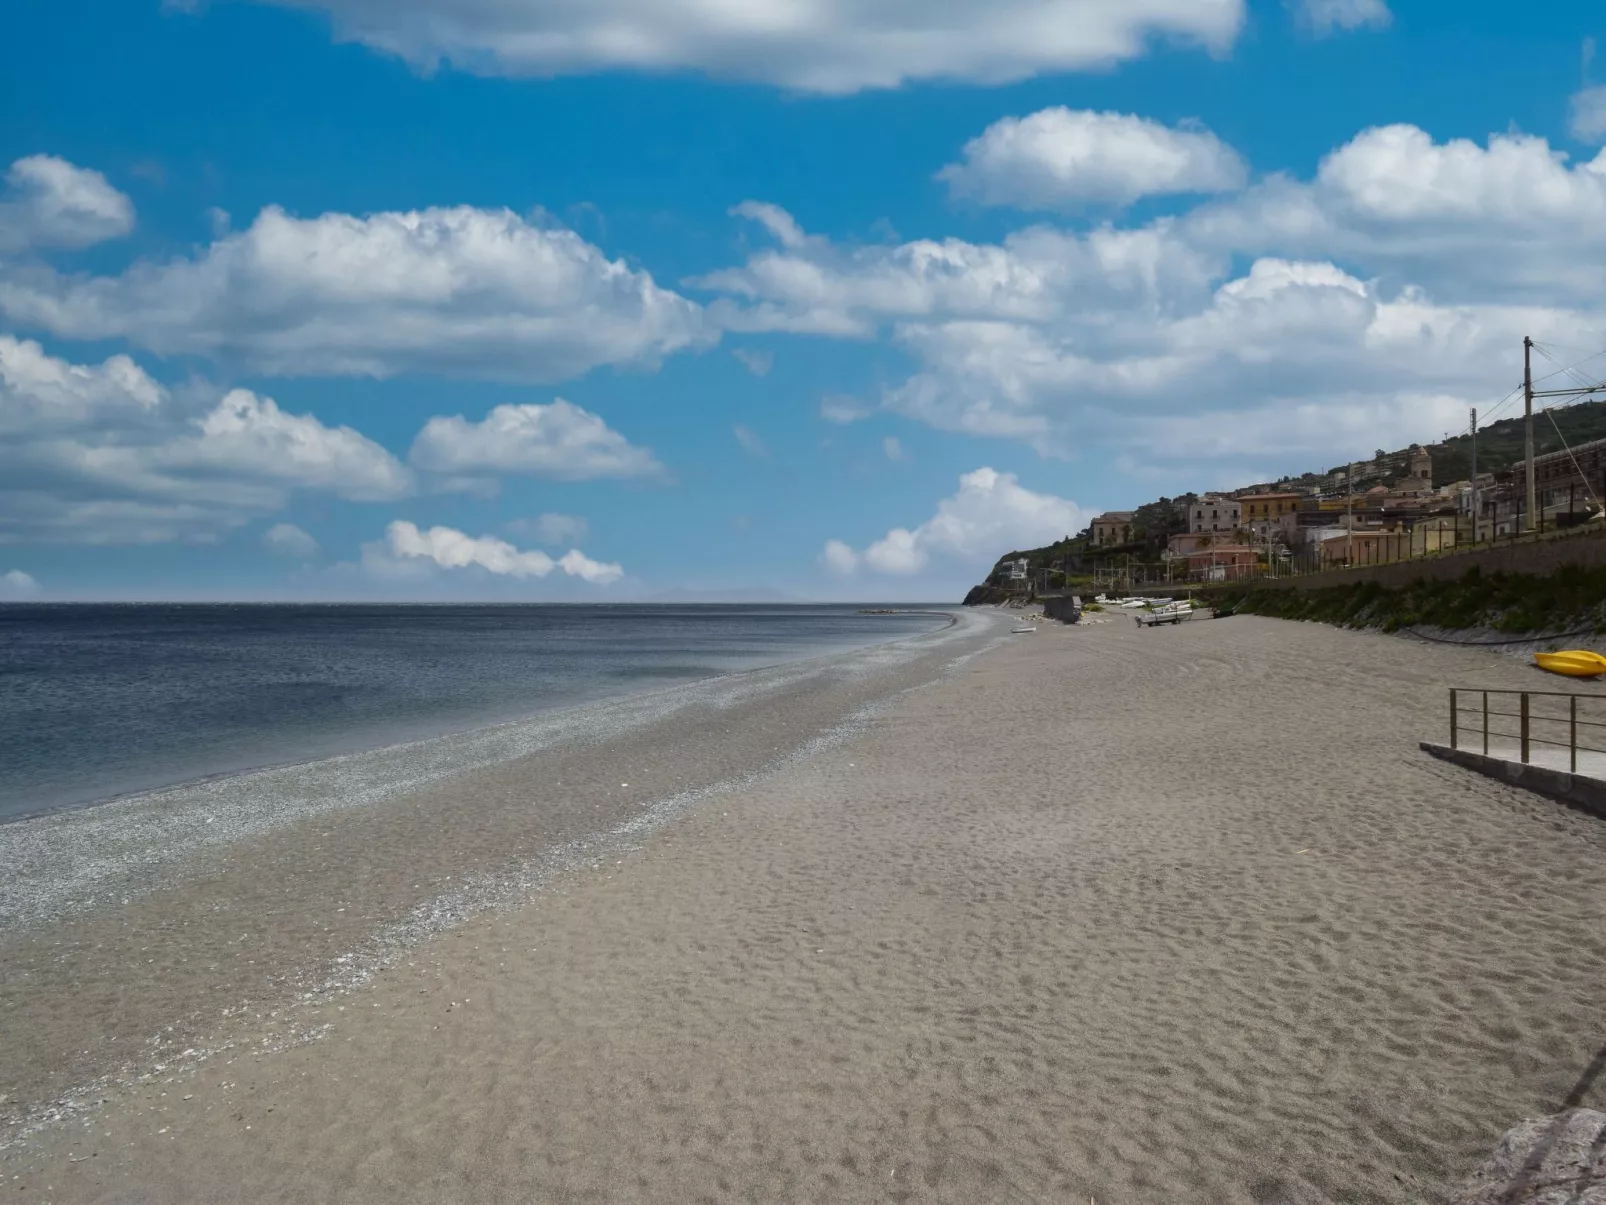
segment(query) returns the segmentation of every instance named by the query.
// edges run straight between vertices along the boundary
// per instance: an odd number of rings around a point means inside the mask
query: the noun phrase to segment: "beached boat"
[[[1606,656],[1587,650],[1567,650],[1555,652],[1536,652],[1533,658],[1539,667],[1553,673],[1574,677],[1596,677],[1606,673]]]

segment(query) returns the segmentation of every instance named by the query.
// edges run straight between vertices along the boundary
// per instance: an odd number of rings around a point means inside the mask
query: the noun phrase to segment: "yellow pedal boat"
[[[1567,650],[1549,653],[1539,652],[1534,654],[1534,659],[1539,667],[1550,672],[1573,677],[1595,677],[1606,673],[1606,656],[1587,650]]]

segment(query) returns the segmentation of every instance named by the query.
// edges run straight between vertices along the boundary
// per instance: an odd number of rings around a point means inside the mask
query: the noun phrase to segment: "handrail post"
[[[1482,720],[1482,733],[1483,755],[1488,757],[1489,747],[1489,693],[1486,689],[1482,694],[1483,715]]]
[[[1520,759],[1523,764],[1528,764],[1530,759],[1530,695],[1525,691],[1520,694]]]
[[[1457,740],[1458,727],[1457,714],[1457,688],[1450,688],[1449,694],[1450,698],[1450,747],[1453,751],[1458,747]]]
[[[1570,738],[1569,742],[1570,762],[1570,772],[1577,773],[1577,696],[1573,695],[1570,699]]]

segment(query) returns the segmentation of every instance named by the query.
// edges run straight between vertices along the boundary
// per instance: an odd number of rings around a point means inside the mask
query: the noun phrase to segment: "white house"
[[[1191,534],[1210,533],[1231,533],[1237,531],[1241,524],[1241,504],[1235,499],[1207,494],[1195,501],[1189,508],[1189,530]]]

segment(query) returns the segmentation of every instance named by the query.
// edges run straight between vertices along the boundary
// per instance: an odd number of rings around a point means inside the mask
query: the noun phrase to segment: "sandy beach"
[[[1533,685],[1536,671],[1488,653],[1246,616],[1142,633],[1126,621],[1007,637],[1008,621],[983,624],[920,649],[700,702],[592,739],[570,734],[484,771],[447,775],[353,806],[319,808],[108,877],[89,906],[52,896],[0,933],[0,1112],[9,1120],[0,1187],[11,1199],[71,1202],[434,1202],[805,1201],[1363,1203],[1443,1201],[1513,1121],[1570,1103],[1606,1107],[1606,1079],[1586,1075],[1606,1039],[1606,823],[1426,757],[1416,742],[1441,736],[1445,687]],[[42,877],[70,840],[44,834],[30,847]],[[345,957],[368,968],[343,985],[323,972]],[[434,925],[397,928],[452,899]],[[65,1098],[79,1105],[46,1125],[47,1104]]]

